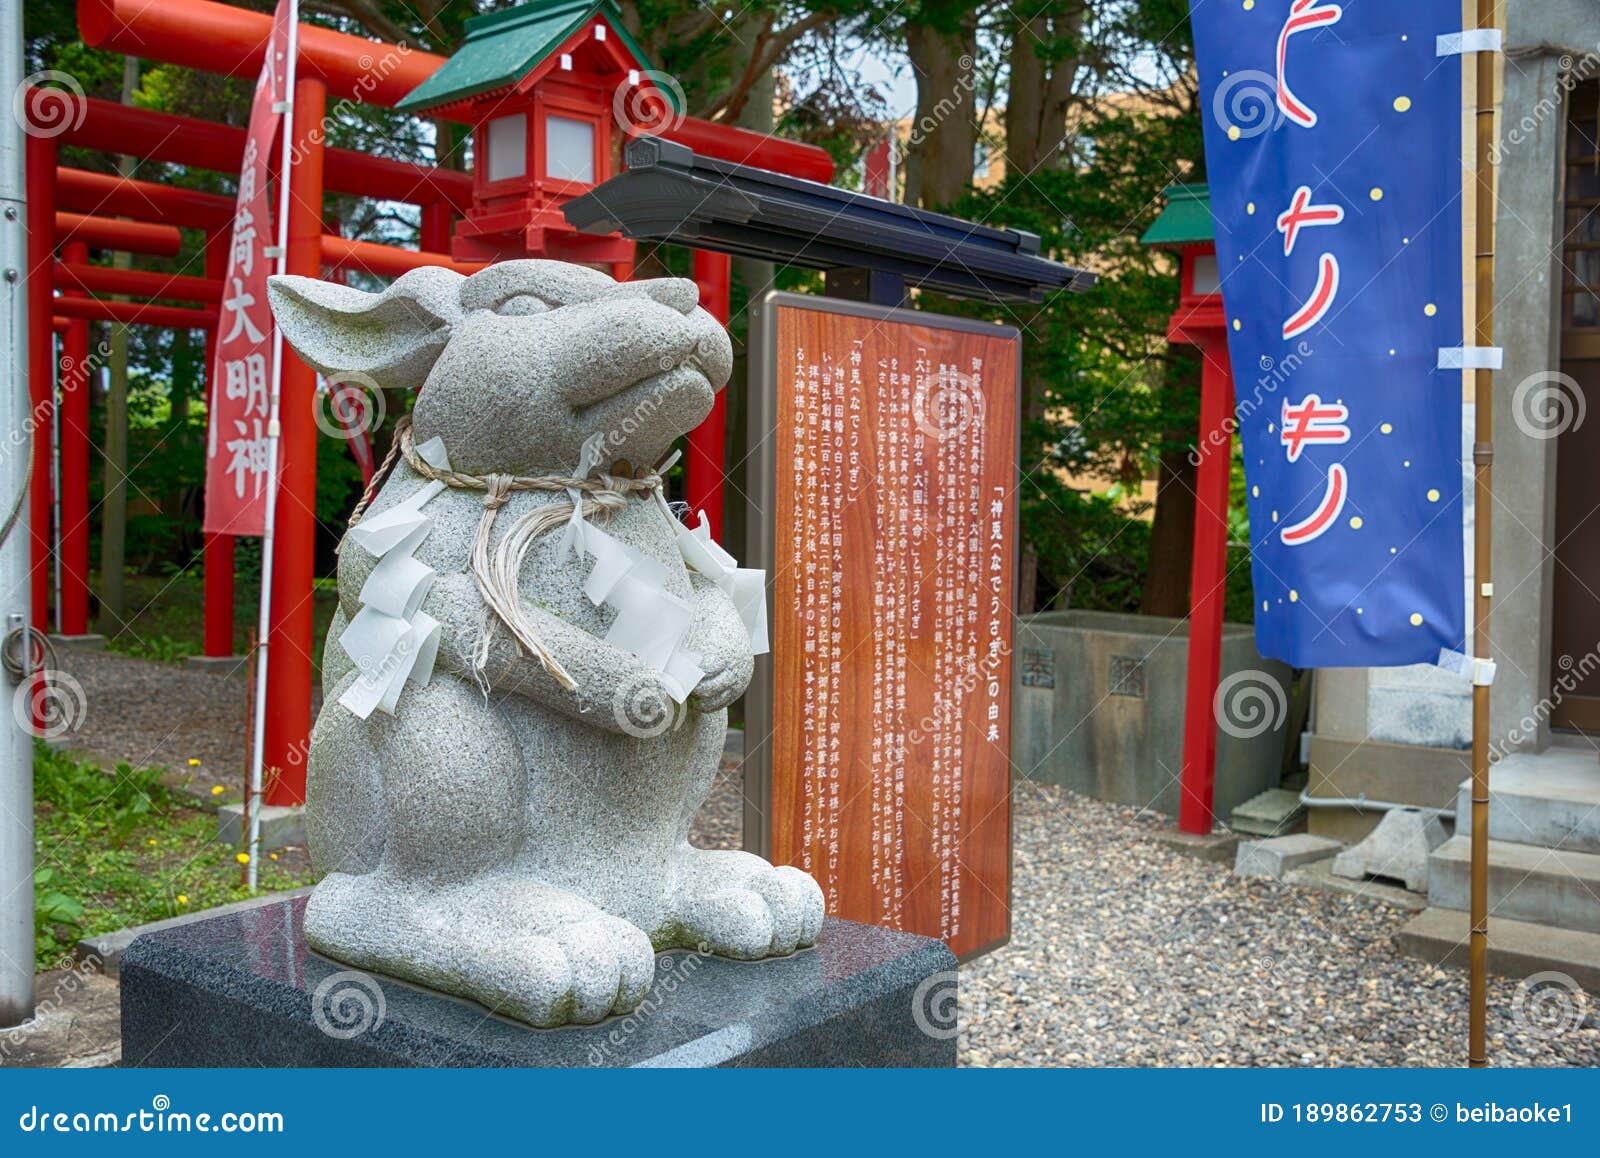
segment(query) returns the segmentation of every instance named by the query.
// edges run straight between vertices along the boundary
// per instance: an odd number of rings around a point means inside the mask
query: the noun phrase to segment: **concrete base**
[[[1427,907],[1428,903],[1425,897],[1409,891],[1398,885],[1370,879],[1354,880],[1332,875],[1331,860],[1321,860],[1289,871],[1284,878],[1285,884],[1380,902],[1401,910],[1419,912]]]
[[[232,678],[247,679],[250,671],[248,655],[217,656],[194,655],[184,658],[184,667]]]
[[[307,842],[303,806],[285,806],[263,805],[261,809],[260,838],[261,847],[268,850],[294,846],[304,846]],[[238,803],[221,805],[218,809],[218,839],[226,844],[241,846],[244,842],[243,818],[244,806]]]
[[[53,646],[61,650],[100,652],[106,649],[107,640],[103,634],[91,633],[82,635],[65,635],[51,634],[47,637]]]
[[[1188,628],[1187,620],[1072,609],[1019,617],[1015,636],[1020,662],[1013,665],[1012,734],[1014,763],[1031,777],[1098,799],[1177,816],[1183,789],[1173,772],[1181,767],[1186,696]],[[1252,627],[1229,623],[1222,628],[1220,677],[1244,676],[1241,688],[1264,696],[1273,709],[1268,729],[1220,729],[1216,735],[1214,805],[1217,817],[1227,817],[1238,805],[1279,784],[1287,736],[1289,699],[1291,670],[1279,662],[1262,659],[1256,650]]]
[[[540,1031],[495,1016],[480,1006],[351,969],[310,952],[303,938],[304,899],[296,899],[138,937],[121,960],[123,1066],[649,1066],[954,1066],[956,1059],[956,959],[941,941],[828,918],[817,946],[787,958],[751,964],[675,951],[657,956],[654,986],[635,1013],[594,1025]]]
[[[1234,833],[1216,833],[1196,836],[1174,828],[1157,830],[1148,838],[1174,851],[1201,860],[1217,863],[1229,864],[1234,863],[1240,838]]]
[[[1413,809],[1400,809],[1387,812],[1380,823],[1365,840],[1337,856],[1331,866],[1334,875],[1357,880],[1372,876],[1401,881],[1407,889],[1416,892],[1429,891],[1429,855],[1447,840],[1447,833],[1436,815]]]
[[[1470,753],[1460,750],[1387,743],[1369,740],[1345,741],[1318,735],[1311,740],[1309,792],[1312,797],[1357,798],[1437,808],[1454,808],[1457,787],[1462,779],[1470,775]],[[1353,845],[1365,838],[1383,820],[1383,811],[1314,807],[1308,811],[1308,832]]]
[[[1265,877],[1281,881],[1288,872],[1303,865],[1333,856],[1341,847],[1338,842],[1301,833],[1242,843],[1238,846],[1234,870],[1236,875],[1250,877]]]

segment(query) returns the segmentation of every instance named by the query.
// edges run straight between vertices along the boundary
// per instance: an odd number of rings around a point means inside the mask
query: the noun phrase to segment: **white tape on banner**
[[[1496,664],[1493,660],[1473,657],[1448,649],[1441,649],[1436,665],[1468,680],[1477,686],[1491,686],[1496,673]]]
[[[1484,369],[1500,371],[1503,361],[1503,348],[1497,347],[1470,347],[1438,348],[1437,368],[1443,370]]]
[[[1497,52],[1502,50],[1502,35],[1500,29],[1471,29],[1456,33],[1438,35],[1436,39],[1436,56],[1441,57],[1480,52]]]

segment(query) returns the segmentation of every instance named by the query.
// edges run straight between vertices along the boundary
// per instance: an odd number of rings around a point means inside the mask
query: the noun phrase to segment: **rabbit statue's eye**
[[[518,294],[503,301],[496,309],[496,313],[507,316],[524,316],[548,312],[550,305],[534,294]]]

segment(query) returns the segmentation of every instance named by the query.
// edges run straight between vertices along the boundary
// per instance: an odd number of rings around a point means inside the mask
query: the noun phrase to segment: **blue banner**
[[[1192,0],[1192,18],[1203,105],[1206,163],[1249,498],[1257,649],[1296,666],[1385,666],[1438,661],[1440,649],[1464,650],[1463,373],[1437,369],[1441,350],[1463,347],[1462,161],[1462,55],[1438,55],[1436,37],[1463,29],[1460,1]]]

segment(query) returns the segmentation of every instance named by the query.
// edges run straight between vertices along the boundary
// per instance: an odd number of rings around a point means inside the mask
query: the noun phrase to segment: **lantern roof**
[[[440,109],[528,81],[531,73],[542,73],[554,54],[597,16],[606,26],[606,30],[637,69],[650,70],[654,68],[622,23],[620,11],[614,0],[532,0],[532,2],[466,20],[463,44],[431,76],[397,103],[396,109],[414,113]],[[662,94],[681,112],[675,86],[661,86]]]
[[[1164,189],[1168,204],[1140,239],[1142,244],[1169,246],[1213,241],[1215,233],[1208,184],[1171,184]]]

